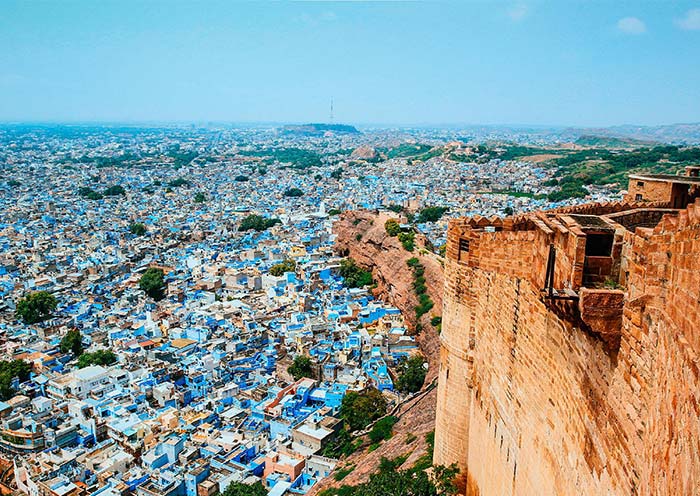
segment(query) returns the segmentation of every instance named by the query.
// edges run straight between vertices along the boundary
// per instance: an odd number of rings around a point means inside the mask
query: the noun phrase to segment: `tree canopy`
[[[288,367],[287,371],[293,376],[295,381],[300,379],[303,377],[312,378],[316,377],[313,370],[313,362],[308,356],[300,355],[294,358],[293,364]]]
[[[33,324],[41,322],[51,317],[52,312],[57,308],[57,300],[51,293],[44,291],[37,291],[26,296],[17,303],[16,310],[16,316],[22,320],[27,324]]]
[[[117,357],[115,353],[110,350],[104,349],[89,353],[82,353],[79,357],[77,364],[78,368],[84,368],[91,365],[111,365],[117,361]]]
[[[253,484],[246,484],[238,482],[231,482],[221,496],[267,496],[267,491],[261,482],[257,482]]]
[[[139,281],[139,287],[149,296],[157,301],[162,299],[165,294],[166,284],[164,280],[164,274],[163,270],[155,267],[150,267],[144,272]]]
[[[239,231],[243,231],[254,230],[259,232],[264,231],[269,228],[281,222],[278,218],[266,218],[262,216],[256,214],[252,214],[245,217],[241,222],[239,226]]]
[[[424,366],[425,361],[421,355],[415,355],[407,359],[402,360],[398,366],[398,378],[396,382],[396,386],[399,391],[406,393],[414,393],[418,391],[422,388],[426,375],[426,370]]]
[[[19,380],[20,383],[29,379],[31,368],[30,364],[22,360],[14,360],[10,361],[0,361],[0,400],[4,401],[9,399],[17,393],[12,387],[12,382],[15,377]]]
[[[66,353],[71,352],[74,356],[78,357],[82,354],[83,350],[82,340],[82,336],[79,330],[75,329],[73,330],[69,330],[66,334],[62,339],[60,343],[60,349],[62,353]]]
[[[387,403],[380,391],[373,387],[370,387],[360,393],[353,391],[346,394],[341,402],[340,415],[347,423],[351,430],[359,430],[363,429],[372,422],[386,414],[387,407]]]
[[[141,236],[145,234],[146,232],[146,226],[142,223],[132,223],[129,228],[130,232],[135,235],[137,236]]]
[[[296,262],[293,260],[284,260],[283,262],[273,265],[270,269],[270,274],[274,276],[278,277],[287,272],[295,271],[296,267]]]
[[[355,262],[352,258],[347,258],[342,260],[341,259],[339,273],[343,277],[345,286],[349,288],[357,288],[372,284],[373,283],[371,272],[365,270],[357,266]]]
[[[297,188],[289,188],[284,192],[284,196],[289,197],[299,197],[303,196],[304,192],[301,189]]]

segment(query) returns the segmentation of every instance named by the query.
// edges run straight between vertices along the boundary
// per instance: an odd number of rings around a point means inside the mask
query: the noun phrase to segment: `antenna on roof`
[[[333,99],[331,96],[330,105],[330,123],[332,124],[334,120],[333,109]]]

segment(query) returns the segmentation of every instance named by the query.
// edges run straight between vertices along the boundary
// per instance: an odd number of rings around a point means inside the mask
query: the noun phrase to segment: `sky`
[[[700,121],[700,1],[611,0],[436,1],[277,1],[221,1],[0,0],[0,121],[223,122],[328,122],[332,98],[335,122],[358,124],[456,124],[602,126],[621,124],[650,125]]]

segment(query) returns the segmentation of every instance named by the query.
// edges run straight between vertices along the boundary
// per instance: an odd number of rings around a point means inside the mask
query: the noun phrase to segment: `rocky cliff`
[[[333,226],[337,236],[336,249],[339,254],[353,258],[357,264],[371,271],[376,282],[375,296],[395,306],[401,310],[408,324],[429,364],[429,368],[423,392],[401,406],[395,414],[400,419],[394,428],[394,436],[383,443],[375,450],[368,453],[368,441],[358,451],[340,463],[338,467],[354,466],[353,471],[339,482],[330,476],[309,494],[314,495],[326,488],[345,484],[352,485],[365,482],[371,473],[376,471],[383,456],[392,459],[405,454],[410,454],[403,467],[408,467],[427,452],[426,435],[434,430],[435,420],[436,391],[432,384],[438,373],[439,355],[439,338],[437,330],[430,324],[431,316],[440,316],[442,308],[443,273],[439,257],[423,249],[426,240],[420,235],[416,235],[416,248],[412,253],[405,250],[397,239],[387,235],[383,224],[391,217],[364,211],[345,212]],[[406,261],[413,257],[419,258],[425,269],[427,291],[434,303],[433,309],[417,321],[415,311],[418,300],[412,285],[414,276]],[[423,329],[416,333],[416,327],[419,322]]]

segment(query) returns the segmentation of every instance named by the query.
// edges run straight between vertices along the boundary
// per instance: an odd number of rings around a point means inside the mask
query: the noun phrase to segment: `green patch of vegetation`
[[[340,214],[343,212],[339,209],[333,208],[328,211],[328,215],[333,216],[335,216]]]
[[[158,301],[164,298],[166,286],[164,279],[164,273],[162,269],[154,267],[149,267],[142,275],[139,281],[139,287],[149,296],[155,300]]]
[[[276,218],[266,218],[262,216],[254,214],[252,214],[245,217],[241,222],[239,226],[239,231],[245,231],[254,230],[259,232],[264,231],[269,228],[282,222]]]
[[[167,183],[168,187],[173,188],[185,186],[189,186],[191,182],[181,177],[179,177],[173,180],[172,180]]]
[[[18,360],[4,361],[0,361],[0,400],[5,401],[13,397],[17,391],[12,388],[12,383],[15,377],[21,383],[28,380],[31,372],[31,365],[23,360]]]
[[[91,365],[100,365],[107,366],[117,362],[117,357],[115,353],[110,350],[104,349],[89,353],[84,353],[80,354],[77,364],[78,368],[84,368]]]
[[[120,185],[114,185],[107,188],[103,191],[103,195],[106,196],[122,196],[126,194],[126,192],[124,188]]]
[[[145,234],[147,230],[146,231],[146,226],[142,223],[132,223],[129,227],[129,231],[133,234],[137,236],[141,236]]]
[[[295,381],[305,377],[313,379],[315,376],[313,368],[313,362],[308,356],[300,355],[294,358],[293,364],[288,367],[287,372],[292,375]]]
[[[431,206],[433,207],[427,207],[421,210],[416,219],[417,223],[436,222],[449,210],[448,207]]]
[[[38,291],[29,294],[17,302],[16,309],[16,317],[20,319],[27,324],[35,324],[44,321],[51,317],[52,313],[57,307],[57,300],[51,293],[44,291]]]
[[[296,261],[289,259],[274,265],[270,269],[270,274],[274,276],[278,277],[287,272],[291,272],[295,271],[296,267]]]
[[[268,492],[262,483],[259,481],[253,484],[247,484],[239,482],[233,482],[228,485],[225,491],[223,491],[222,496],[267,496]]]
[[[249,177],[245,175],[238,175],[233,179],[237,182],[245,182],[249,181]]]
[[[393,219],[388,219],[385,223],[385,229],[388,235],[394,237],[398,236],[401,231],[400,225],[397,220]]]
[[[362,444],[362,440],[354,438],[347,427],[344,427],[334,436],[324,448],[322,452],[323,456],[334,458],[340,458],[344,456],[348,456],[355,452]]]
[[[413,157],[424,154],[430,151],[433,147],[426,144],[415,144],[405,143],[385,151],[384,153],[388,159],[401,158]]]
[[[339,167],[337,168],[331,172],[330,177],[335,179],[337,180],[341,179],[343,172],[343,168],[341,167]]]
[[[398,234],[398,239],[401,243],[404,249],[410,252],[414,251],[415,245],[415,233],[412,231],[408,232],[402,232]]]
[[[370,431],[369,436],[370,440],[374,443],[378,443],[384,440],[388,440],[392,435],[392,430],[394,425],[398,422],[398,418],[393,416],[388,416],[383,418],[376,422]]]
[[[426,470],[431,467],[417,464],[410,468],[402,470],[399,468],[406,462],[406,457],[402,456],[391,460],[383,457],[380,462],[379,469],[376,473],[372,474],[368,482],[354,486],[343,485],[339,488],[330,488],[320,492],[319,496],[448,496],[457,494],[457,488],[453,482],[459,470],[454,465],[450,467],[434,466],[431,475]]]
[[[431,325],[435,327],[440,326],[442,321],[442,318],[439,316],[435,316],[431,318]]]
[[[417,438],[418,437],[414,434],[409,432],[406,436],[405,443],[406,445],[413,443]]]
[[[80,187],[78,191],[79,196],[91,200],[99,200],[103,198],[102,194],[88,187]]]
[[[358,288],[373,284],[371,272],[365,270],[356,265],[355,261],[351,258],[341,259],[339,273],[344,279],[344,285],[349,288]]]
[[[337,481],[341,481],[354,470],[355,466],[353,465],[349,465],[347,466],[339,469],[335,471],[334,475],[334,479]]]
[[[60,341],[59,348],[62,353],[72,353],[75,357],[79,357],[83,353],[82,336],[79,330],[75,329],[68,331]]]
[[[343,398],[340,410],[340,416],[347,424],[352,431],[362,430],[373,421],[378,419],[386,414],[387,403],[380,391],[373,387],[370,387],[361,392],[349,391]]]
[[[425,268],[416,257],[407,260],[407,265],[413,269],[413,274],[414,278],[413,287],[420,303],[415,307],[416,317],[417,320],[432,309],[434,305],[433,301],[427,293],[427,289],[425,275]]]
[[[205,193],[201,192],[197,192],[194,197],[194,202],[197,203],[203,203],[207,201],[207,197]]]
[[[313,167],[318,167],[322,166],[321,156],[317,153],[312,151],[298,148],[265,148],[259,150],[240,152],[241,155],[261,157],[269,164],[277,162],[281,164],[286,164],[295,169],[307,169]]]
[[[20,186],[21,184],[20,182],[14,179],[12,179],[7,181],[7,185],[12,188],[15,188]]]
[[[404,211],[404,207],[394,204],[392,204],[387,207],[388,209],[389,210],[396,213],[400,213]]]
[[[418,391],[422,388],[427,372],[424,366],[425,361],[421,355],[415,355],[407,359],[402,360],[398,365],[398,377],[396,383],[396,387],[400,392],[407,393],[414,393]]]
[[[300,197],[304,195],[304,193],[301,189],[297,188],[289,188],[284,192],[284,196],[289,197]]]

